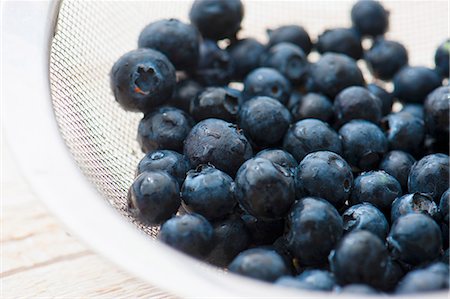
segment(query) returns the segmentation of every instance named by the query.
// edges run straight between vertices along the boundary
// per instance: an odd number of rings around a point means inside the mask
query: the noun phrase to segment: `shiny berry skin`
[[[181,216],[176,216],[163,223],[158,234],[157,238],[168,245],[187,254],[197,258],[205,258],[213,248],[214,244],[214,231],[212,226],[203,216],[196,214],[186,214]]]
[[[323,199],[311,197],[306,197],[297,201],[292,207],[288,215],[287,226],[288,229],[286,237],[288,247],[293,256],[299,260],[300,264],[309,266],[320,265],[327,261],[327,256],[334,247],[341,237],[343,232],[343,225],[342,220],[338,212],[330,203]]]
[[[326,122],[330,123],[333,119],[334,113],[334,109],[330,99],[323,95],[315,93],[308,93],[300,98],[296,103],[292,105],[291,110],[292,115],[294,121],[310,118],[314,118]]]
[[[379,169],[384,171],[392,176],[397,179],[401,186],[404,191],[407,191],[408,178],[410,170],[412,166],[416,161],[413,156],[406,152],[394,150],[389,152],[385,154],[381,162],[380,161]]]
[[[294,169],[298,164],[296,160],[289,152],[279,149],[265,149],[265,150],[258,152],[255,157],[257,157],[267,159],[274,163],[279,165],[287,169]]]
[[[192,100],[190,104],[190,112],[196,121],[200,121],[209,118],[216,118],[231,122],[236,122],[236,118],[239,110],[239,100],[237,96],[225,88],[219,87],[211,87],[207,88]]]
[[[252,158],[244,163],[239,169],[236,175],[235,181],[236,185],[236,196],[238,201],[245,211],[259,219],[266,220],[272,220],[279,219],[285,216],[295,199],[295,190],[294,179],[291,172],[280,166],[266,159],[260,158]]]
[[[291,90],[291,85],[289,81],[282,74],[276,70],[272,68],[257,68],[248,74],[244,81],[244,90],[243,92],[244,100],[249,100],[256,96],[265,96],[273,98],[278,100],[283,104],[287,104],[290,96]]]
[[[358,230],[365,230],[369,231],[377,236],[384,241],[389,231],[389,225],[387,220],[383,213],[373,205],[369,203],[363,203],[352,206],[345,211],[342,215],[343,219],[343,226],[345,233]]]
[[[128,205],[132,213],[140,220],[151,225],[160,224],[169,218],[177,212],[181,202],[179,192],[179,186],[176,180],[171,176],[165,172],[161,171],[146,171],[141,174],[135,179],[128,192]]]
[[[138,111],[147,112],[156,107],[161,105],[172,96],[176,83],[175,68],[165,55],[157,51],[150,49],[137,49],[129,52],[120,57],[113,66],[110,75],[112,89],[116,100],[125,110],[137,112]]]
[[[381,126],[385,131],[386,136],[390,149],[395,150],[400,150],[413,153],[416,153],[422,145],[425,134],[425,128],[423,120],[407,112],[399,112],[397,113],[392,113],[384,117],[381,122]]]
[[[359,1],[352,7],[351,12],[351,17],[353,26],[364,36],[368,36],[375,37],[383,34],[387,31],[389,24],[389,12],[379,3],[381,2],[371,0],[367,1],[363,0],[364,1]]]
[[[342,157],[335,153],[327,151],[318,151],[309,154],[302,160],[296,169],[295,174],[295,180],[298,196],[310,196],[323,198],[335,206],[339,208],[343,205],[348,198],[353,185],[353,175],[350,167]]]
[[[426,99],[424,105],[424,112],[425,126],[428,133],[436,138],[442,139],[443,141],[448,143],[449,136],[449,132],[450,94],[450,90],[449,86],[443,86],[436,89],[429,94]]]
[[[428,94],[441,85],[441,79],[437,73],[433,70],[425,67],[419,66],[414,67],[410,66],[406,66],[399,71],[394,77],[393,81],[394,85],[394,95],[402,101],[410,103],[423,103],[425,100]]]

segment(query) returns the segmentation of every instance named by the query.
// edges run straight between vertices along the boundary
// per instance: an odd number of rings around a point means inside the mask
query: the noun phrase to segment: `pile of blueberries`
[[[138,39],[138,48],[123,55],[114,65],[111,72],[111,84],[116,100],[125,110],[145,113],[138,127],[138,140],[145,155],[137,167],[136,177],[128,193],[129,210],[141,221],[149,225],[161,225],[158,237],[161,241],[192,256],[239,274],[288,287],[311,290],[362,293],[410,293],[440,290],[449,288],[449,92],[448,82],[450,39],[439,46],[435,54],[435,69],[408,65],[408,52],[401,43],[384,38],[389,22],[389,12],[377,1],[358,1],[351,9],[352,28],[328,29],[313,42],[302,26],[290,25],[267,31],[268,43],[264,44],[252,38],[237,38],[244,14],[241,0],[195,0],[190,11],[190,25],[175,19],[154,21],[144,28]],[[375,79],[373,84],[366,82],[356,60],[365,63]],[[307,56],[312,51],[320,52],[320,58],[314,63]],[[361,46],[363,38],[372,45],[366,49]],[[393,91],[384,89],[392,79]]]

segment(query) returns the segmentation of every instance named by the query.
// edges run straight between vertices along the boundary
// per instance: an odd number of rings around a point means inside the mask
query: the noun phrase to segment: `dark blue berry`
[[[248,74],[244,82],[244,90],[243,92],[244,100],[249,100],[254,97],[259,96],[265,96],[273,98],[278,100],[283,104],[287,104],[290,96],[291,90],[291,86],[289,82],[281,73],[274,69],[270,68],[257,68]]]
[[[438,202],[443,193],[449,188],[449,156],[444,154],[432,154],[424,157],[413,165],[409,174],[408,181],[408,191],[411,193],[417,192],[426,193],[433,197],[434,201]]]
[[[272,30],[273,29],[268,29],[267,32],[269,36],[269,47],[270,47],[283,42],[288,42],[296,45],[302,49],[307,56],[309,54],[312,48],[312,43],[310,38],[308,34],[304,28],[300,26],[296,25],[285,25]]]
[[[238,80],[243,80],[247,75],[249,73],[260,66],[260,58],[266,50],[266,47],[255,39],[251,38],[246,38],[232,43],[227,49],[234,63],[234,68],[233,79]]]
[[[418,192],[411,194],[407,194],[403,196],[399,197],[392,203],[391,214],[391,223],[393,223],[399,218],[404,215],[412,213],[421,213],[429,216],[433,218],[438,217],[438,208],[436,204],[430,196]]]
[[[372,295],[379,294],[379,292],[375,289],[365,284],[349,284],[339,289],[338,293],[343,294],[355,294],[368,295]]]
[[[220,87],[209,87],[199,94],[190,104],[190,112],[196,121],[200,121],[209,118],[217,118],[232,122],[236,122],[236,118],[239,110],[239,100],[236,94],[232,93],[228,89]]]
[[[288,270],[282,257],[273,250],[258,248],[252,248],[254,249],[249,249],[242,252],[231,262],[228,268],[230,272],[231,272],[246,276],[265,281],[272,282],[276,280],[280,277],[288,274]]]
[[[196,28],[190,24],[186,24],[176,19],[164,19],[148,24],[139,35],[138,44],[138,48],[151,48],[160,52],[167,56],[177,70],[188,70],[196,67],[199,53],[200,34]]]
[[[288,129],[291,122],[291,116],[287,108],[278,101],[269,97],[263,96],[258,96],[244,103],[239,111],[238,124],[248,137],[252,141],[257,145],[265,147],[277,144],[281,140]]]
[[[379,122],[382,116],[382,104],[381,100],[367,89],[363,87],[353,86],[344,89],[337,95],[334,101],[334,111],[337,123],[342,125],[354,119],[362,119],[377,123]]]
[[[423,120],[407,112],[399,112],[397,113],[393,113],[388,115],[382,119],[381,126],[385,131],[386,136],[390,149],[395,150],[401,150],[414,153],[418,151],[422,144],[425,134],[425,128]]]
[[[378,97],[381,101],[382,107],[382,115],[386,115],[390,113],[391,113],[394,99],[393,95],[374,83],[371,83],[366,86],[369,91],[374,95]]]
[[[308,93],[302,97],[296,104],[292,106],[291,111],[294,121],[296,121],[308,118],[313,118],[321,120],[325,122],[331,122],[333,118],[334,112],[333,105],[330,100],[330,99],[323,95],[315,93]]]
[[[275,283],[276,285],[306,290],[315,291],[332,291],[336,283],[333,274],[327,271],[321,270],[307,270],[303,272],[303,273],[296,277],[288,276],[284,276],[278,279]]]
[[[159,52],[151,49],[137,49],[129,52],[120,57],[118,61],[113,66],[110,75],[112,89],[116,100],[125,110],[147,112],[154,108],[163,104],[166,100],[171,98],[176,82],[175,69],[166,56]]]
[[[343,155],[349,164],[358,169],[358,168],[364,171],[376,168],[385,152],[387,152],[388,144],[386,137],[380,128],[373,123],[363,120],[352,120],[344,125],[339,131],[341,137],[343,150]]]
[[[335,249],[330,254],[329,258],[331,268],[338,282],[343,285],[355,283],[364,283],[375,287],[383,277],[388,261],[388,252],[383,242],[375,235],[368,231],[360,230],[351,232],[344,236]]]
[[[319,151],[308,154],[300,163],[296,169],[295,178],[296,187],[300,196],[311,196],[323,198],[337,207],[341,207],[349,197],[353,182],[353,175],[350,167],[344,159],[337,154],[327,151]]]
[[[234,194],[234,183],[232,178],[225,173],[211,166],[205,165],[200,165],[194,170],[189,171],[183,184],[181,189],[182,201],[184,208],[189,212],[197,213],[210,220],[219,218],[227,215],[231,213],[236,204],[236,200]]]
[[[245,223],[238,217],[230,217],[223,220],[219,220],[213,223],[215,240],[214,241],[214,247],[208,255],[206,261],[220,267],[226,267],[238,254],[249,246],[250,242],[250,236],[245,226]]]
[[[387,241],[393,257],[407,264],[416,265],[434,260],[440,255],[442,248],[441,232],[439,227],[433,219],[426,215],[414,213],[411,213],[399,218],[393,225],[388,236]]]
[[[207,0],[195,0],[191,8],[189,15],[191,22],[197,27],[204,38],[215,40],[219,40],[227,38],[234,39],[237,33],[241,28],[240,24],[244,15],[244,9],[240,0],[229,0],[225,1]]]
[[[401,186],[404,191],[407,191],[408,178],[410,170],[412,166],[416,161],[413,156],[406,152],[394,150],[389,152],[385,154],[380,164],[379,168],[392,176],[397,179]]]
[[[186,214],[181,216],[177,216],[170,219],[163,223],[157,237],[158,239],[172,247],[185,253],[197,258],[205,258],[213,248],[214,244],[214,230],[211,224],[203,217],[197,214]]]
[[[389,12],[377,1],[366,0],[362,1],[358,1],[352,8],[351,13],[352,25],[364,36],[368,36],[375,37],[383,34],[387,31],[389,24]]]
[[[384,241],[389,231],[389,225],[387,220],[383,213],[373,205],[369,203],[363,203],[352,206],[343,213],[343,227],[345,232],[360,230],[365,230],[369,231],[377,236]]]
[[[449,137],[449,126],[450,102],[450,86],[443,86],[436,89],[428,95],[426,99],[424,104],[425,126],[428,133],[436,138],[442,139],[443,141],[448,143]]]
[[[360,59],[363,53],[363,49],[361,43],[361,39],[358,33],[354,29],[350,28],[335,28],[326,30],[319,36],[316,45],[318,52],[322,54],[324,53],[331,52],[343,54],[348,56],[356,60]]]
[[[294,169],[298,164],[296,160],[289,152],[279,149],[266,149],[257,153],[255,157],[262,158],[266,159],[287,169]]]
[[[188,113],[190,108],[191,103],[204,88],[197,82],[191,79],[185,79],[187,80],[179,81],[176,85],[175,89],[172,99],[168,100],[167,105],[180,109]]]
[[[138,128],[138,141],[144,153],[160,149],[167,149],[182,152],[183,148],[183,142],[190,131],[194,123],[191,117],[183,111],[172,107],[163,107],[146,115],[140,122]]]
[[[165,172],[161,171],[146,171],[139,175],[135,180],[131,186],[128,193],[128,206],[133,214],[142,221],[151,225],[160,224],[176,213],[181,203],[179,191],[179,186],[176,180],[171,176]]]
[[[300,264],[309,266],[320,265],[324,264],[327,260],[327,256],[334,247],[341,237],[343,232],[343,225],[342,220],[337,210],[329,203],[323,199],[310,197],[305,197],[296,202],[291,209],[288,215],[287,226],[288,229],[286,237],[288,247],[295,258],[297,258]]]
[[[297,161],[301,161],[309,153],[317,151],[329,151],[341,154],[342,150],[341,142],[338,135],[328,124],[317,119],[305,119],[295,123],[290,127],[285,136],[283,142],[283,148],[292,154]]]
[[[412,271],[408,273],[398,285],[396,289],[396,294],[413,294],[436,291],[443,290],[447,290],[449,287],[449,280],[448,265],[438,263],[423,269],[417,269]],[[442,269],[437,271],[433,269],[438,267]]]
[[[393,80],[394,86],[394,94],[400,101],[415,103],[423,103],[423,102],[428,94],[441,85],[441,80],[436,72],[428,68],[419,66],[415,67],[407,66],[400,70],[395,76]]]
[[[284,232],[284,219],[270,220],[265,220],[259,219],[247,213],[241,214],[241,218],[244,222],[248,232],[250,233],[251,241],[252,244],[257,246],[271,244],[277,240]]]
[[[240,167],[235,179],[236,187],[236,196],[239,202],[245,211],[258,218],[265,220],[279,219],[285,216],[295,199],[295,192],[294,179],[291,172],[280,166],[266,159],[260,158],[254,158],[247,161]]]
[[[335,53],[326,53],[319,59],[320,60],[311,66],[311,76],[316,90],[332,98],[333,98],[341,91],[347,87],[352,86],[363,86],[365,82],[362,74],[356,63],[356,61],[346,55]]]
[[[443,77],[449,78],[449,67],[450,45],[450,39],[448,39],[440,45],[439,46],[436,51],[435,54],[434,58],[436,69],[441,75]]]
[[[164,171],[176,179],[180,186],[181,186],[186,176],[186,174],[190,168],[189,162],[186,157],[174,151],[168,150],[155,150],[147,153],[142,159],[139,163],[137,167],[136,176],[146,171],[150,171],[159,170]]]
[[[228,52],[218,47],[215,41],[209,40],[203,40],[200,45],[199,58],[197,68],[193,70],[193,76],[198,82],[206,86],[223,86],[228,84],[234,71],[234,64]],[[216,1],[219,2],[228,2],[226,1]]]
[[[302,84],[305,80],[308,73],[308,69],[309,65],[304,52],[301,48],[294,44],[285,42],[274,45],[268,49],[262,57],[261,64],[262,66],[276,69],[289,80],[295,85]]]
[[[401,112],[409,113],[421,119],[424,119],[424,106],[421,104],[413,103],[411,104],[407,104],[403,105]]]
[[[364,57],[372,74],[377,78],[384,80],[391,80],[398,71],[403,67],[408,64],[408,54],[404,46],[396,41],[392,41],[383,39],[377,39],[373,44],[371,48],[366,52]]]
[[[382,210],[385,210],[391,207],[392,202],[398,197],[402,195],[402,190],[398,181],[392,176],[383,171],[372,171],[368,172],[365,172],[356,177],[350,199],[350,204],[356,204],[366,202],[370,203]]]
[[[188,135],[185,140],[184,152],[193,168],[201,164],[206,164],[210,163],[219,169],[233,176],[241,165],[245,161],[252,156],[252,149],[248,141],[240,129],[230,123],[217,119],[207,119],[194,126]]]

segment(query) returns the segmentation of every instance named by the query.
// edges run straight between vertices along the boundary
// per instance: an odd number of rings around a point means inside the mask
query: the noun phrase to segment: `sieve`
[[[126,193],[134,177],[136,165],[143,155],[136,141],[137,126],[142,115],[123,111],[115,102],[109,84],[109,72],[113,63],[124,53],[135,48],[140,30],[150,22],[163,18],[177,18],[186,22],[191,1],[76,1],[64,0],[31,2],[9,1],[2,3],[2,102],[2,121],[6,140],[23,172],[33,189],[67,227],[95,250],[133,274],[171,293],[184,297],[262,297],[277,298],[305,296],[320,297],[324,294],[279,288],[260,282],[226,273],[182,254],[165,245],[154,240],[157,229],[144,226],[131,217],[126,208]],[[244,1],[246,14],[239,37],[255,37],[261,41],[266,41],[265,29],[288,24],[302,24],[314,40],[325,28],[350,26],[349,13],[352,1]],[[388,1],[383,4],[391,12],[389,38],[403,43],[409,51],[411,64],[432,67],[435,48],[448,36],[449,7],[447,1]],[[428,298],[445,298],[448,293],[434,293]]]

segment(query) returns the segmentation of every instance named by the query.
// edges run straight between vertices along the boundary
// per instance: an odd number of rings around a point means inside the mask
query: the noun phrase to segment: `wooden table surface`
[[[174,298],[166,293],[126,273],[107,260],[89,250],[86,245],[75,239],[70,233],[47,209],[43,203],[39,201],[18,171],[7,147],[2,143],[2,151],[1,164],[2,169],[1,182],[2,189],[1,196],[1,204],[2,210],[0,222],[1,228],[1,260],[0,279],[1,285],[0,298]]]

